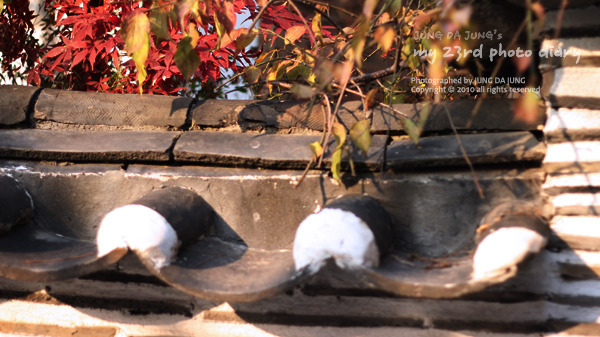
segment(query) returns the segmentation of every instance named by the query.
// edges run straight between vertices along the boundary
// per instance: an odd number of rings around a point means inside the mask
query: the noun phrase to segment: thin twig
[[[328,122],[330,118],[331,111],[329,98],[328,98],[327,94],[321,92],[321,96],[323,96],[323,99],[325,103],[326,107],[321,109],[323,116],[323,132],[321,136],[320,143],[322,145],[323,145],[326,135],[328,128]]]
[[[391,125],[388,123],[386,118],[383,119],[386,125],[386,142],[383,148],[380,167],[380,172],[384,173],[387,165],[387,151],[389,143],[391,130]],[[402,41],[401,34],[397,34],[396,41],[397,46],[394,58],[394,64],[399,65],[401,61],[400,60],[401,43]],[[392,106],[394,92],[394,83],[392,82],[390,86],[390,91],[389,100],[387,105],[393,114],[395,109]],[[398,66],[394,70],[394,78],[398,79],[398,74],[402,68]],[[404,15],[402,19],[402,24],[406,21],[406,17],[407,11]],[[385,89],[385,87],[378,78],[377,81],[378,84]],[[412,4],[412,0],[411,0],[408,7]]]
[[[346,81],[341,87],[340,93],[333,112],[333,117],[336,117],[338,113],[339,108],[343,99],[343,97],[346,91],[348,81]]]
[[[280,86],[287,89],[291,89],[293,85],[289,83],[282,82],[283,79],[279,80],[271,81],[265,81],[266,84],[272,84]]]
[[[366,99],[366,95],[363,92],[358,84],[351,79],[348,81],[352,83],[352,84],[357,90],[361,95],[360,95],[362,106],[363,104],[363,110],[367,108],[366,103],[367,103],[365,99]],[[367,121],[368,120],[370,119],[369,116],[366,116]]]
[[[390,75],[398,73],[401,69],[406,69],[406,61],[397,61],[397,56],[394,65],[387,68],[372,72],[351,77],[350,81],[355,81],[353,82],[359,83],[370,82]],[[423,56],[419,58],[421,62],[426,61],[428,57]]]
[[[453,132],[455,135],[460,149],[463,157],[467,164],[473,177],[473,180],[477,189],[479,195],[481,199],[486,199],[482,188],[479,182],[475,171],[472,163],[469,158],[463,145],[460,137],[451,117],[450,113],[445,104],[442,104],[443,107],[448,119]]]
[[[558,39],[562,25],[564,13],[567,5],[568,4],[568,0],[562,0],[560,8],[556,17],[556,24],[553,39]]]
[[[358,75],[353,77],[351,77],[350,81],[358,83],[370,82],[377,79],[388,76],[396,72],[396,65],[394,65],[387,68],[370,73]],[[404,67],[404,62],[401,62],[401,67]]]
[[[324,100],[326,105],[326,108],[324,112],[324,122],[326,123],[324,129],[324,133],[321,139],[321,146],[323,150],[318,158],[318,162],[317,167],[321,167],[325,152],[325,147],[324,145],[325,139],[329,139],[325,136],[331,133],[331,127],[328,127],[328,122],[331,111],[329,99],[326,94],[322,94]],[[294,186],[294,188],[298,187],[302,181],[303,181],[314,162],[315,162],[316,156],[313,156],[307,165],[303,173],[298,181]]]
[[[395,114],[404,118],[411,119],[412,119],[411,117],[396,109],[391,105],[384,103],[379,103],[379,105],[385,107],[389,109]]]
[[[396,109],[391,105],[389,105],[385,103],[380,102],[379,105],[390,109],[394,114],[399,116],[403,118],[406,118],[411,119],[411,117]],[[364,98],[367,96],[358,91],[347,88],[345,90],[346,92],[354,94],[360,97]],[[334,87],[339,87],[339,85],[338,84],[334,84],[333,83]]]
[[[309,171],[311,167],[314,162],[315,158],[315,156],[313,156],[305,168],[302,175],[301,176],[294,186],[294,188],[297,188],[302,182],[305,178]]]
[[[526,14],[527,28],[527,50],[533,50],[533,33],[532,10],[532,4],[531,0],[526,0],[527,10]],[[529,68],[530,77],[531,76],[535,76],[535,65],[533,61],[530,61]]]
[[[477,115],[483,103],[483,99],[478,99],[471,113],[471,117],[467,122],[465,126],[466,128],[470,128],[474,119]],[[517,30],[507,48],[507,50],[512,49],[515,45],[519,36],[525,27],[527,23],[527,18],[521,24]],[[505,55],[499,58],[497,63],[494,68],[490,77],[495,78],[499,71],[505,59]],[[491,85],[493,81],[489,81],[486,85],[482,94],[480,98],[486,98],[488,89]]]
[[[317,167],[321,167],[323,159],[324,154],[329,142],[331,136],[334,117],[332,112],[331,109],[331,105],[328,96],[325,94],[323,94],[324,99],[327,113],[327,118],[325,127],[326,131],[325,136],[322,143],[323,153],[319,160]]]
[[[298,7],[296,5],[293,0],[288,1],[288,2],[296,12],[305,26],[309,34],[308,34],[313,45],[313,46],[316,45],[316,37],[314,33],[305,18],[302,14]]]

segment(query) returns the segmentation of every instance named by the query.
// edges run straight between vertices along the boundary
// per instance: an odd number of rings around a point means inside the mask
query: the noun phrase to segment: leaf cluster
[[[255,52],[248,50],[243,46],[236,46],[236,40],[242,35],[246,35],[244,30],[235,28],[237,15],[245,11],[252,17],[256,15],[257,9],[254,0],[170,0],[146,1],[142,2],[83,0],[47,0],[47,8],[56,18],[56,28],[59,38],[50,44],[32,70],[28,82],[39,85],[45,80],[51,82],[54,87],[78,90],[129,93],[137,92],[142,93],[181,94],[184,89],[206,85],[213,88],[223,79],[226,72],[240,73],[255,59]],[[252,40],[247,39],[246,47]]]
[[[427,117],[426,110],[414,121],[396,112],[391,105],[397,103],[422,101],[424,96],[411,92],[411,78],[426,78],[426,66],[422,59],[413,54],[413,50],[422,48],[422,41],[417,41],[412,37],[416,23],[428,5],[395,0],[368,0],[345,22],[332,20],[334,11],[347,11],[332,2],[326,7],[322,3],[309,1],[311,10],[300,10],[296,4],[300,1],[290,0],[271,6],[277,11],[288,10],[286,20],[272,21],[268,31],[263,31],[266,47],[253,65],[245,69],[244,74],[249,83],[254,86],[256,94],[270,99],[291,98],[303,100],[312,100],[314,104],[323,104],[327,110],[324,132],[321,142],[311,144],[314,156],[313,163],[320,166],[327,151],[323,150],[331,137],[335,139],[336,146],[331,152],[331,172],[334,179],[341,182],[342,156],[345,152],[350,168],[354,172],[352,160],[354,149],[358,147],[366,157],[371,142],[370,119],[358,121],[347,130],[339,123],[337,116],[340,104],[345,99],[362,99],[364,111],[369,111],[379,104],[389,108],[414,141],[418,141]]]
[[[42,48],[38,44],[34,35],[35,31],[33,22],[37,19],[33,11],[29,9],[29,1],[5,0],[0,0],[0,66],[2,70],[0,74],[0,81],[5,82],[22,80],[29,74],[28,71],[32,68],[42,52]]]

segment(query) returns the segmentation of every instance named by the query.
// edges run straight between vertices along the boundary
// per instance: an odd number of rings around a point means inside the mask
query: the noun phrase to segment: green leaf
[[[418,68],[421,64],[421,63],[420,59],[416,56],[414,55],[410,55],[412,56],[409,56],[406,62],[406,64],[409,68],[414,70],[414,69]]]
[[[418,144],[422,130],[415,122],[410,119],[407,118],[402,121],[403,127],[405,131],[413,142],[413,143]]]
[[[261,75],[261,70],[258,68],[254,66],[249,66],[244,69],[244,75],[248,83],[252,84],[257,83]]]
[[[332,126],[332,132],[335,139],[338,144],[332,155],[331,171],[333,178],[341,184],[341,175],[340,177],[341,169],[341,164],[342,154],[347,135],[346,130],[344,126],[338,123],[334,123]]]
[[[404,41],[404,44],[401,50],[401,56],[402,60],[406,60],[415,53],[414,52],[416,46],[416,42],[413,38],[409,38]]]
[[[168,23],[169,19],[169,15],[168,11],[166,11],[153,5],[150,16],[150,28],[159,41],[170,41],[171,39],[169,32],[169,25]]]
[[[366,40],[367,35],[369,31],[370,22],[364,15],[361,19],[359,24],[355,30],[354,35],[351,42],[351,49],[354,60],[358,67],[362,66],[362,57]]]
[[[430,39],[422,39],[420,42],[421,46],[421,50],[428,50],[432,49],[434,44],[432,40]]]
[[[331,83],[333,77],[335,77],[335,65],[330,59],[322,60],[317,68],[313,70],[314,74],[314,78],[309,78],[307,79],[309,83],[314,82],[318,83],[322,88],[328,87]]]
[[[393,16],[402,8],[402,0],[392,0],[390,5],[388,9],[389,13]]]
[[[406,95],[402,93],[398,94],[393,94],[391,98],[391,104],[400,104],[405,103],[405,99]]]
[[[423,129],[428,118],[430,112],[432,108],[432,104],[430,102],[426,102],[419,113],[419,122],[418,124],[421,129]]]
[[[404,129],[414,143],[417,144],[423,131],[426,122],[432,107],[432,105],[428,102],[423,105],[423,106],[419,112],[419,120],[417,124],[412,120],[407,118],[402,121]]]
[[[362,120],[355,123],[350,131],[350,137],[355,145],[362,151],[364,156],[366,156],[372,140],[370,132],[370,123],[366,120]]]
[[[321,145],[317,140],[309,145],[312,152],[315,157],[317,158],[323,155],[323,149]]]
[[[421,62],[419,58],[415,55],[415,51],[417,48],[417,44],[415,38],[410,38],[405,40],[401,52],[401,58],[406,62],[406,66],[412,69],[415,69],[420,66]]]
[[[175,7],[168,11],[168,16],[170,24],[173,26],[177,25],[178,21],[178,17],[176,11],[176,6],[173,6]]]
[[[337,143],[339,148],[345,144],[347,134],[345,128],[342,124],[338,123],[334,123],[332,126],[332,133]]]
[[[245,50],[255,39],[257,35],[256,33],[252,32],[246,32],[248,33],[239,36],[236,40],[236,52],[238,53]]]
[[[200,58],[197,53],[194,46],[192,44],[192,37],[186,35],[180,42],[177,47],[177,50],[174,56],[175,63],[179,69],[182,73],[185,79],[189,79],[193,75],[200,65]]]
[[[284,75],[289,67],[289,64],[292,62],[288,60],[283,60],[278,64],[277,69],[275,73],[276,75],[275,80],[283,78]]]
[[[296,66],[292,67],[288,67],[286,68],[287,74],[286,74],[288,78],[292,79],[296,79],[300,78],[302,79],[306,79],[310,76],[312,72],[312,68],[302,64],[297,64]]]
[[[309,86],[297,84],[293,84],[290,90],[293,95],[298,99],[300,100],[304,100],[309,99],[313,97],[315,93],[315,91]]]
[[[341,166],[342,152],[342,148],[340,147],[341,148],[336,148],[332,155],[331,169],[330,170],[334,179],[339,183],[341,184]]]

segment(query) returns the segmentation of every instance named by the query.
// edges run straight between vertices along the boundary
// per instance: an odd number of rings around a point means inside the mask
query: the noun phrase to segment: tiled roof
[[[290,248],[295,226],[316,207],[339,195],[348,193],[328,182],[322,188],[338,190],[325,196],[308,186],[321,185],[322,174],[315,170],[297,190],[293,186],[302,170],[313,157],[307,145],[320,139],[321,135],[296,134],[299,121],[312,119],[303,103],[206,101],[199,104],[183,98],[85,93],[21,87],[2,87],[3,100],[13,100],[5,128],[0,130],[0,154],[4,159],[3,172],[30,193],[35,208],[33,220],[12,230],[1,238],[0,270],[4,276],[24,280],[49,280],[81,276],[113,264],[125,254],[128,247],[137,253],[152,273],[177,288],[204,298],[219,300],[254,300],[284,291],[307,278],[303,270],[296,271]],[[192,235],[178,235],[180,241],[193,242],[183,246],[174,262],[167,266],[157,265],[156,254],[128,242],[98,254],[94,238],[101,219],[113,207],[130,203],[157,187],[155,174],[165,186],[180,185],[190,188],[207,200],[218,216],[205,225],[194,220],[199,216],[188,216],[187,225],[211,228]],[[407,270],[403,264],[388,263],[381,269],[367,269],[364,274],[382,289],[404,295],[451,297],[481,289],[514,275],[516,269],[481,280],[469,280],[472,267],[466,250],[482,209],[472,208],[473,215],[458,218],[473,223],[459,230],[460,236],[427,253],[431,255],[465,250],[452,260],[442,259],[456,267],[430,270],[430,262],[416,264]],[[353,157],[360,175],[355,180],[364,185],[382,165],[394,172],[465,166],[463,154],[455,135],[424,137],[416,147],[409,139],[388,140],[387,136],[376,134],[366,158],[356,152]],[[539,166],[546,149],[528,130],[486,134],[468,134],[461,137],[463,149],[475,165]],[[384,183],[386,187],[374,187],[383,199],[389,199],[401,185],[411,189],[439,189],[439,193],[476,196],[473,186],[449,192],[458,181],[471,181],[471,176],[437,174],[426,178],[438,181],[423,183],[416,179],[394,174],[373,180],[374,184]],[[496,172],[479,176],[489,198],[500,200],[508,195],[527,198],[536,202],[536,172],[501,176]],[[209,113],[225,116],[217,125],[223,128],[253,124],[252,128],[295,126],[293,134],[209,131],[196,129]],[[504,107],[498,115],[476,119],[478,129],[494,128],[497,117],[511,113],[506,101],[486,101],[490,109]],[[182,193],[174,192],[173,198],[164,200],[160,213],[187,212],[187,202],[176,199]],[[218,166],[246,168],[243,175],[256,175],[263,169],[280,170],[260,173],[263,178],[240,178],[240,170],[212,177],[207,172],[226,172]],[[449,104],[459,125],[469,123],[464,107],[472,103],[458,102]],[[491,187],[510,181],[524,180],[533,183],[523,189]],[[91,163],[121,164],[119,171],[87,169]],[[362,111],[348,103],[342,115],[348,122]],[[124,184],[136,178],[148,186],[132,193]],[[428,130],[442,132],[448,124],[436,122],[436,107]],[[250,199],[237,201],[240,197],[230,193],[262,196],[270,205]],[[71,192],[76,199],[64,206],[55,202]],[[216,210],[230,207],[241,207],[234,216]],[[512,124],[513,128],[536,129],[536,124]],[[51,213],[73,213],[72,206],[78,211],[76,219]],[[394,218],[398,215],[397,204],[387,202]],[[392,121],[383,109],[372,115]],[[131,175],[139,164],[145,165],[145,173]],[[231,179],[240,187],[223,185],[223,178]],[[96,182],[84,182],[87,175],[97,176]],[[111,231],[104,237],[130,235]],[[89,209],[89,199],[95,200],[98,209]],[[274,187],[251,186],[261,181]],[[397,123],[389,130],[395,134],[400,127]],[[259,227],[249,230],[247,220]],[[413,106],[398,106],[408,113]],[[212,190],[220,184],[220,197]],[[53,183],[49,175],[65,182]],[[45,162],[59,162],[51,169]],[[410,243],[425,245],[427,239]],[[185,177],[189,183],[175,183]],[[39,187],[54,185],[49,191]],[[81,185],[85,186],[86,192],[81,196]],[[313,130],[320,127],[313,121]],[[161,248],[164,254],[171,248]],[[363,187],[363,193],[372,189]],[[282,218],[273,218],[279,212]]]
[[[595,7],[567,10],[559,43],[583,50],[579,65],[571,58],[549,59],[544,66],[548,118],[542,138],[540,120],[530,124],[513,120],[510,100],[486,100],[477,116],[471,116],[472,101],[445,103],[461,136],[462,150],[442,106],[435,106],[418,147],[403,136],[397,114],[416,115],[420,105],[399,105],[396,113],[380,108],[364,113],[359,103],[344,103],[340,117],[344,125],[370,117],[374,140],[367,157],[355,152],[356,176],[345,174],[343,187],[330,180],[326,169],[330,163],[309,172],[299,186],[295,186],[312,156],[307,144],[320,139],[323,127],[320,107],[306,112],[307,103],[243,101],[197,101],[181,98],[96,94],[6,86],[0,87],[0,232],[0,292],[4,297],[37,296],[43,300],[16,300],[1,304],[0,322],[13,322],[12,312],[31,307],[45,313],[45,298],[58,301],[50,312],[58,312],[56,334],[73,333],[72,326],[95,326],[90,334],[164,335],[223,334],[287,335],[402,334],[427,337],[442,334],[499,336],[514,333],[524,336],[550,331],[560,334],[597,335],[600,292],[598,246],[598,142],[596,75],[597,61]],[[320,228],[322,223],[340,227],[327,237],[342,239],[304,250],[294,250],[297,228]],[[336,243],[354,238],[344,225],[350,221],[370,244],[329,251]],[[500,272],[478,270],[473,256],[499,258]],[[0,332],[38,331],[22,317],[18,324],[0,325]],[[367,204],[365,193],[384,209],[369,215],[353,210],[356,205]],[[111,240],[99,257],[96,237],[102,223]],[[106,215],[118,209],[133,210],[130,217],[106,225]],[[299,268],[293,254],[316,253],[308,268]],[[513,245],[526,248],[505,265],[506,251]],[[156,242],[137,242],[130,232],[162,238]],[[380,257],[379,265],[348,262],[372,259],[374,249]],[[83,324],[73,307],[96,319]],[[463,149],[475,167],[475,179],[464,161]],[[549,12],[547,31],[552,29],[558,12]],[[161,258],[173,253],[176,258],[167,265],[161,265]],[[474,179],[482,186],[485,198],[480,199]],[[345,217],[327,223],[330,213]],[[548,237],[547,249],[535,253]],[[365,255],[343,256],[364,249]],[[138,221],[141,227],[121,225]],[[323,265],[318,256],[330,257]],[[516,244],[522,233],[525,244]],[[171,243],[174,234],[181,245]],[[392,239],[389,247],[381,237]],[[572,3],[592,4],[586,0]]]

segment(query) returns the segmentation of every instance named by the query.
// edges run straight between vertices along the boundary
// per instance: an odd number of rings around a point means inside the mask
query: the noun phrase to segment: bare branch
[[[358,75],[350,78],[350,82],[361,83],[370,82],[380,78],[388,76],[395,73],[396,71],[396,66],[394,65],[384,69],[370,73]],[[404,67],[404,62],[401,62],[400,67]]]

